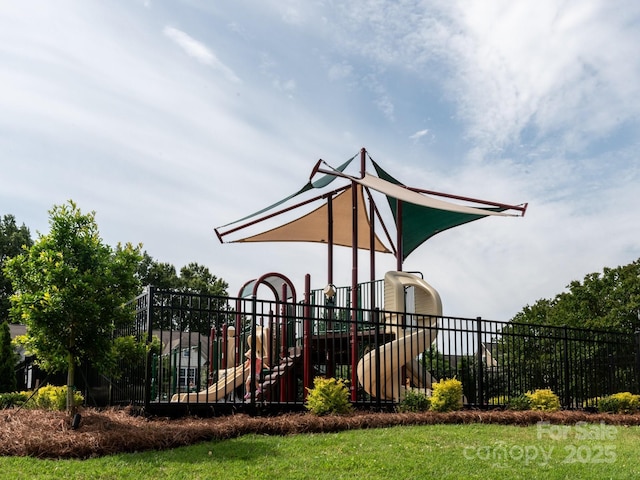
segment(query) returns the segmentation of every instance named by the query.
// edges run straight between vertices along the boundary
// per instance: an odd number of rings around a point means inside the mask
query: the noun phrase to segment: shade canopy
[[[260,233],[233,240],[230,242],[314,242],[396,254],[400,262],[428,239],[441,232],[488,216],[524,216],[527,204],[516,206],[423,190],[406,186],[390,175],[369,157],[377,175],[366,172],[365,167],[365,149],[361,153],[361,172],[359,176],[346,174],[345,170],[356,156],[334,169],[320,160],[314,168],[307,184],[295,193],[253,214],[214,230],[222,243],[223,237],[313,202],[322,202],[319,207],[293,220]],[[394,244],[380,215],[372,191],[383,195],[394,219],[397,236]],[[337,179],[346,180],[346,185],[290,207],[284,207],[285,203],[308,191],[326,187]],[[391,246],[385,245],[375,232],[378,225],[382,227]],[[369,212],[377,212],[376,228],[372,228],[372,219]],[[365,198],[370,202],[368,210]],[[274,211],[277,207],[283,207],[278,211]]]

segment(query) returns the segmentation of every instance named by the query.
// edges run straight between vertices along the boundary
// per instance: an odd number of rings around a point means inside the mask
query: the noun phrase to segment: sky
[[[326,285],[326,246],[300,243],[220,244],[213,230],[282,199],[305,184],[318,158],[336,166],[364,149],[395,178],[411,186],[512,204],[529,203],[524,218],[488,218],[436,235],[408,257],[403,269],[423,272],[425,279],[440,292],[445,315],[508,320],[526,306],[564,291],[572,280],[640,259],[640,216],[637,191],[640,180],[640,2],[599,0],[498,0],[482,2],[470,0],[353,0],[279,0],[211,2],[206,0],[57,0],[0,0],[0,215],[10,214],[30,228],[33,238],[48,232],[49,209],[73,199],[84,212],[94,211],[105,244],[138,243],[156,260],[180,267],[195,261],[229,283],[229,293],[234,296],[245,282],[272,271],[287,275],[302,293],[306,273],[316,289]],[[348,286],[351,278],[351,250],[336,250],[334,283]],[[377,260],[377,278],[395,267],[394,257],[382,255]],[[363,268],[359,278],[366,281],[371,273]]]

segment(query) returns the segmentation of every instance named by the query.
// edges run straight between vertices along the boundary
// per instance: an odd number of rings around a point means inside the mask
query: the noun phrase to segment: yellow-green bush
[[[598,409],[600,412],[633,414],[640,410],[640,395],[635,395],[628,392],[622,392],[600,398],[598,402]]]
[[[527,392],[525,395],[529,400],[531,410],[552,411],[556,411],[560,410],[560,404],[559,397],[549,389],[538,389],[533,392]]]
[[[349,400],[349,390],[346,385],[346,381],[341,379],[317,377],[314,380],[314,387],[308,390],[308,394],[306,402],[306,408],[316,415],[335,414],[343,414],[348,413],[352,410],[352,406]]]
[[[458,380],[454,378],[452,379],[443,379],[432,385],[433,391],[431,399],[431,410],[439,412],[447,412],[461,409],[463,405],[463,394],[462,383]]]
[[[67,386],[59,386],[47,385],[40,388],[37,392],[28,402],[26,406],[29,408],[39,409],[64,411],[66,408]],[[81,406],[84,401],[82,394],[78,391],[74,391],[74,406]]]

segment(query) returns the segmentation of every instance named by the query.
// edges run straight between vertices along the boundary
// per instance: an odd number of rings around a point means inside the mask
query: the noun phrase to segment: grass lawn
[[[457,479],[619,479],[640,478],[640,427],[607,426],[598,424],[567,426],[542,424],[526,427],[479,424],[460,425],[433,425],[345,431],[339,433],[280,436],[248,435],[229,440],[208,442],[171,450],[124,454],[86,460],[42,460],[26,457],[0,457],[0,478],[129,479],[252,479],[256,478],[275,479],[407,479],[418,478]]]

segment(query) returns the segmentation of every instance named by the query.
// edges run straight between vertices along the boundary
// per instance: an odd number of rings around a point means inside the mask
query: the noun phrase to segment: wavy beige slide
[[[426,384],[422,384],[420,363],[415,359],[432,344],[437,335],[436,325],[437,319],[428,315],[442,316],[442,307],[440,297],[437,291],[421,278],[406,272],[388,272],[385,276],[385,310],[389,312],[403,312],[407,310],[405,303],[406,294],[405,287],[414,287],[414,313],[406,313],[407,317],[414,318],[419,326],[429,326],[433,329],[411,329],[391,320],[399,316],[386,315],[387,330],[394,331],[397,338],[367,353],[362,357],[357,366],[358,381],[367,393],[376,398],[399,401],[403,398],[408,388],[405,386],[407,373],[421,389],[429,389],[431,385],[431,376],[425,371]]]

